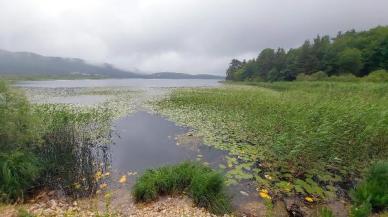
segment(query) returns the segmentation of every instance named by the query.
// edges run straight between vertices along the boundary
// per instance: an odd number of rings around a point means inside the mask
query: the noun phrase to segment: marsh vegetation
[[[156,104],[161,112],[179,123],[194,127],[207,143],[217,148],[226,150],[234,157],[229,157],[227,165],[220,165],[221,168],[231,168],[227,175],[229,184],[234,184],[245,179],[256,180],[258,193],[265,199],[280,199],[286,197],[297,197],[311,204],[339,198],[347,200],[349,190],[355,187],[358,179],[369,165],[378,160],[386,160],[388,156],[388,133],[387,99],[388,85],[384,83],[318,82],[281,82],[277,83],[255,83],[249,86],[243,85],[230,85],[220,88],[196,89],[183,89],[173,92],[169,98]],[[382,177],[378,179],[386,183]]]

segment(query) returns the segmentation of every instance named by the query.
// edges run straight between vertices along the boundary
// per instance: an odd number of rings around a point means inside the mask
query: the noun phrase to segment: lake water
[[[112,143],[110,147],[111,165],[114,180],[123,175],[127,175],[133,172],[137,172],[141,174],[144,170],[157,167],[168,164],[178,163],[187,160],[200,161],[208,164],[215,169],[219,169],[219,164],[226,165],[225,152],[213,148],[204,144],[201,138],[197,138],[191,134],[191,129],[186,127],[178,126],[173,122],[157,114],[149,113],[138,106],[136,111],[112,123],[113,130]],[[218,80],[202,79],[103,79],[101,80],[61,80],[39,81],[29,81],[19,82],[15,85],[21,87],[28,89],[37,89],[44,92],[57,89],[61,91],[72,91],[81,88],[113,88],[140,89],[144,90],[142,96],[152,95],[156,92],[160,92],[164,88],[193,87],[214,87],[222,85]],[[43,102],[54,103],[89,104],[102,102],[106,99],[105,96],[92,95],[73,95],[69,96],[56,96],[44,97]],[[255,186],[250,183],[244,182],[230,188],[231,192],[234,196],[234,201],[240,204],[253,199],[254,195],[244,196],[239,193],[242,190],[250,193],[255,191]],[[133,184],[137,177],[132,175],[127,177],[129,186]],[[116,182],[112,182],[112,186],[121,186]],[[139,100],[140,95],[135,97],[131,100]]]
[[[84,80],[56,80],[34,81],[22,81],[17,83],[16,86],[25,87],[55,88],[69,88],[92,87],[122,87],[145,88],[170,87],[211,87],[220,85],[219,80],[213,79],[86,79]]]

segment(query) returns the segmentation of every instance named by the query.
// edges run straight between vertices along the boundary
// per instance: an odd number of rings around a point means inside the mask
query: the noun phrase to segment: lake
[[[154,95],[168,95],[168,89],[173,88],[198,87],[215,87],[222,86],[219,80],[203,79],[103,79],[99,80],[60,80],[38,81],[24,81],[14,84],[34,94],[42,95],[36,102],[47,103],[89,105],[107,102],[113,96],[109,95],[99,95],[98,90],[119,90],[134,91],[133,95],[123,103],[134,104],[132,112],[112,122],[112,143],[110,147],[110,164],[112,172],[112,187],[121,187],[115,180],[122,175],[128,175],[128,183],[130,187],[138,176],[128,174],[141,173],[145,170],[168,164],[173,164],[187,160],[198,161],[207,164],[215,169],[220,169],[219,164],[227,165],[226,159],[227,153],[204,144],[201,137],[196,137],[190,128],[178,125],[162,116],[148,111],[141,105],[148,100],[153,100]],[[242,182],[229,188],[237,205],[257,199],[253,193],[256,187],[250,182]],[[240,191],[249,192],[249,196],[241,195]]]
[[[25,81],[17,82],[15,86],[26,87],[53,88],[71,88],[94,87],[131,87],[139,89],[146,88],[156,88],[171,87],[169,88],[178,87],[212,87],[221,85],[220,80],[212,79],[85,79],[83,80],[55,80],[33,81]]]

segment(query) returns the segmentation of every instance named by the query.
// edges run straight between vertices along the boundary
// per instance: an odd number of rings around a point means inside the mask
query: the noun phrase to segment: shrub
[[[367,76],[363,77],[363,80],[373,82],[387,82],[388,80],[388,71],[384,70],[377,70],[372,72]]]
[[[328,79],[328,81],[332,81],[345,82],[357,82],[361,80],[360,78],[355,76],[355,75],[348,73],[347,74],[343,74],[335,76],[330,76]]]
[[[38,143],[40,135],[38,134],[37,125],[37,119],[32,113],[27,99],[22,92],[16,90],[9,87],[5,82],[0,80],[0,140],[0,151],[8,151],[17,148],[24,148]]]
[[[316,72],[310,75],[304,74],[298,74],[296,80],[301,81],[320,81],[327,80],[328,76],[325,72],[321,71],[317,71],[319,72]]]
[[[351,192],[352,199],[355,206],[352,210],[352,213],[356,216],[368,216],[362,214],[369,214],[372,210],[377,211],[381,210],[388,207],[388,162],[381,161],[376,163],[372,165],[366,174],[364,180],[359,183],[354,191]]]
[[[229,213],[231,210],[230,199],[226,194],[224,190],[224,178],[218,173],[213,171],[208,167],[198,164],[189,162],[185,162],[180,164],[171,166],[167,166],[156,169],[148,170],[135,182],[132,193],[136,202],[148,202],[157,199],[158,195],[181,193],[185,191],[189,192],[189,196],[193,198],[194,202],[197,206],[206,208],[213,213],[220,214]]]
[[[1,194],[0,199],[7,202],[12,201],[23,199],[25,192],[33,185],[34,181],[38,178],[40,171],[40,165],[38,159],[31,153],[23,151],[16,151],[18,150],[7,153],[0,154],[0,192]]]

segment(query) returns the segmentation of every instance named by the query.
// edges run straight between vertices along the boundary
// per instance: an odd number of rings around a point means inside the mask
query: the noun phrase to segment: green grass
[[[55,189],[60,188],[69,195],[77,197],[93,194],[97,188],[96,172],[106,170],[108,166],[107,149],[109,143],[110,124],[113,116],[108,107],[84,108],[75,106],[55,105],[31,105],[22,91],[8,86],[8,84],[0,80],[0,201],[9,202],[22,201],[26,193],[34,188],[46,187]]]
[[[381,211],[388,208],[388,163],[386,160],[385,162],[381,161],[374,164],[369,168],[364,178],[351,193],[352,198],[354,205],[352,212],[354,216],[358,216],[365,217],[369,215],[373,211]]]
[[[14,201],[18,199],[23,199],[25,191],[25,189],[31,187],[39,176],[41,171],[41,165],[39,159],[32,153],[27,152],[23,151],[14,150],[9,152],[4,153],[0,153],[0,200],[7,202]]]
[[[177,194],[187,192],[197,206],[206,208],[213,213],[218,214],[223,214],[231,212],[230,198],[226,195],[224,187],[224,178],[218,173],[205,166],[198,164],[189,162],[185,162],[177,165],[166,166],[156,169],[148,170],[139,178],[133,188],[133,195],[136,202],[149,202],[157,199],[159,195],[166,195]]]
[[[269,189],[270,193],[284,195],[295,194],[312,196],[318,200],[329,197],[335,197],[343,187],[347,189],[349,185],[371,161],[388,158],[388,83],[375,83],[325,82],[298,82],[254,83],[250,86],[230,85],[220,88],[176,90],[169,98],[156,104],[157,109],[179,123],[196,128],[209,145],[229,151],[235,158],[228,158],[227,167],[233,169],[228,173],[229,183],[234,183],[242,179],[256,179],[259,187]]]

